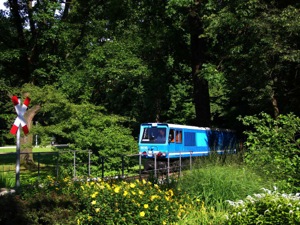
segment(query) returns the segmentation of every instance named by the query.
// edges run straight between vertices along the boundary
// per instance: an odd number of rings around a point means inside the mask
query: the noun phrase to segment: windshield
[[[141,142],[144,143],[165,143],[166,141],[166,128],[161,128],[153,127],[151,128],[144,128],[142,137]]]

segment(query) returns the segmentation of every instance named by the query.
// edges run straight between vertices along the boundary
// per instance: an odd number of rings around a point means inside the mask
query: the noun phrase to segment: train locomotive
[[[144,166],[145,170],[153,169],[154,160],[158,162],[160,168],[166,168],[167,164],[167,161],[175,162],[182,158],[205,156],[207,156],[213,152],[220,154],[231,154],[236,152],[236,136],[234,130],[191,126],[166,123],[144,123],[140,125],[139,146],[139,153],[145,160]]]

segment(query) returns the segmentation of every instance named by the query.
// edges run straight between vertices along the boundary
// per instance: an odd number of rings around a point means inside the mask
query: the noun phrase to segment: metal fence
[[[20,171],[21,181],[28,178],[29,170],[31,177],[41,178],[50,175],[59,178],[70,176],[75,179],[82,176],[85,176],[97,178],[124,178],[134,176],[141,176],[144,174],[151,174],[156,178],[161,175],[170,176],[170,174],[178,173],[179,177],[184,169],[192,169],[195,158],[191,152],[189,157],[185,158],[179,158],[175,163],[169,159],[166,159],[163,164],[158,159],[157,155],[149,162],[152,163],[151,168],[148,168],[145,172],[145,165],[150,161],[143,158],[141,154],[125,155],[120,155],[113,157],[109,157],[97,156],[90,151],[66,150],[61,151],[49,152],[20,153],[26,155],[24,158],[32,159],[32,162],[27,162],[26,167],[22,166]],[[0,156],[0,173],[10,173],[12,177],[16,173],[16,153],[2,153]]]

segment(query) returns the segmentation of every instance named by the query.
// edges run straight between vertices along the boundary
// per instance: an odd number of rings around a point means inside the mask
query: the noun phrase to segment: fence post
[[[141,170],[142,156],[140,152],[139,157],[139,175],[141,181]]]
[[[104,157],[102,155],[101,157],[102,161],[101,159],[102,167],[102,180],[104,177]]]
[[[122,179],[124,176],[124,162],[125,164],[124,159],[124,155],[121,156],[122,162]]]
[[[40,178],[40,153],[38,153],[38,178]]]
[[[170,169],[170,159],[168,154],[168,164],[167,167],[168,165],[167,171],[167,175],[169,179]]]
[[[91,152],[92,151],[88,150],[88,175],[90,178],[90,168],[91,158],[90,160],[91,156]]]
[[[58,181],[59,173],[59,152],[57,152],[57,156],[56,169],[56,177]]]
[[[190,170],[192,170],[192,150],[190,153]]]
[[[156,153],[154,153],[154,177],[157,178],[157,160]]]
[[[73,162],[74,164],[73,175],[74,180],[76,176],[76,152],[74,149],[74,157]]]
[[[180,151],[179,165],[179,176],[183,175],[181,174],[182,168],[182,154]]]

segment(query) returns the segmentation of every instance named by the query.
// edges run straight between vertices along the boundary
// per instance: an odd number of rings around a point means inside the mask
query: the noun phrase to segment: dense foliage
[[[88,103],[106,108],[105,114],[127,116],[134,135],[137,135],[137,123],[157,120],[205,126],[209,125],[240,130],[242,126],[235,120],[238,115],[250,115],[264,111],[276,116],[280,113],[293,112],[299,116],[299,89],[298,85],[299,61],[299,3],[291,1],[271,1],[253,0],[217,1],[213,0],[197,1],[181,1],[176,0],[155,2],[147,1],[134,2],[102,1],[88,1],[74,0],[63,3],[48,0],[40,2],[20,0],[7,2],[7,10],[2,10],[0,24],[1,28],[0,43],[0,89],[3,96],[17,93],[13,88],[20,88],[29,83],[40,88],[50,86],[71,102],[78,105]],[[5,131],[12,124],[13,117],[9,108],[9,97],[1,105],[1,143],[6,144],[11,142]],[[41,124],[47,123],[50,117],[33,118]],[[49,107],[46,101],[43,107]],[[26,89],[31,94],[32,90]]]
[[[265,113],[261,113],[261,116],[248,116],[243,119],[244,124],[253,127],[253,130],[246,131],[247,137],[246,146],[249,151],[246,153],[245,160],[247,164],[259,171],[279,180],[286,181],[294,188],[299,188],[299,184],[300,180],[299,175],[299,170],[300,162],[299,158],[300,148],[299,150],[300,142],[299,136],[300,126],[300,118],[292,114],[286,115],[281,115],[275,120]]]
[[[241,133],[247,128],[245,163],[277,181],[287,182],[286,190],[299,189],[299,150],[300,82],[299,78],[300,52],[300,5],[297,1],[275,0],[214,0],[124,1],[72,0],[64,2],[53,0],[34,1],[22,0],[7,0],[7,10],[0,10],[0,91],[2,98],[0,105],[0,145],[14,144],[14,137],[8,133],[15,116],[10,97],[17,94],[22,99],[28,95],[31,99],[31,104],[25,116],[29,123],[30,135],[23,139],[26,151],[30,151],[34,135],[39,135],[42,145],[48,145],[54,137],[57,143],[70,144],[73,149],[92,150],[94,157],[105,156],[114,157],[121,154],[128,154],[137,152],[136,139],[140,122],[157,121],[236,129],[238,136],[246,137]],[[64,215],[75,218],[72,210],[80,211],[79,220],[94,219],[96,223],[104,218],[94,217],[98,208],[81,198],[80,205],[72,201],[73,193],[62,198],[59,187],[49,185],[41,191],[49,191],[46,196],[39,195],[36,202],[28,201],[29,197],[23,196],[24,202],[17,198],[6,199],[0,203],[10,202],[14,208],[23,208],[25,217],[15,219],[30,221],[34,224],[55,222],[57,215],[51,214],[47,219],[36,211],[28,212],[25,208],[34,209],[44,201],[52,209],[70,203]],[[204,194],[208,187],[189,185],[191,192],[202,192],[196,196],[215,204],[214,199]],[[106,195],[121,200],[116,190],[117,185]],[[134,222],[147,215],[143,213],[131,218]],[[72,190],[84,196],[85,189]],[[127,190],[127,183],[118,190]],[[250,211],[257,215],[254,209],[247,205]],[[151,207],[146,201],[143,209]],[[80,206],[90,210],[82,212]],[[205,214],[206,210],[203,206],[200,211]],[[164,222],[165,218],[158,218],[159,222]],[[211,179],[218,184],[219,179]],[[164,198],[162,204],[168,205]],[[239,115],[243,124],[237,119]],[[222,200],[227,197],[219,195]]]

